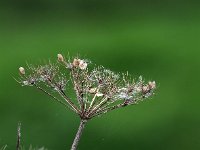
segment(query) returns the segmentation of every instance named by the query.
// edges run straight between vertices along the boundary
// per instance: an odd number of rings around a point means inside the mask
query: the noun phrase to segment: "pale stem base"
[[[72,145],[71,150],[77,150],[77,147],[79,142],[84,128],[87,121],[88,120],[81,120],[78,130],[75,137]]]

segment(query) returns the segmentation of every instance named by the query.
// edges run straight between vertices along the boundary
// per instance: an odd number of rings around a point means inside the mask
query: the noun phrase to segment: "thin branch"
[[[71,100],[70,98],[66,96],[66,94],[61,90],[59,89],[57,90],[58,92],[66,101],[73,109],[76,113],[80,114],[80,111],[76,106]]]
[[[60,100],[48,92],[42,88],[38,86],[35,84],[35,87],[49,96],[61,104],[67,108],[71,109],[72,110],[74,110],[70,108],[70,107]]]
[[[91,109],[96,98],[97,94],[97,92],[92,99],[92,100],[88,109],[88,111]]]
[[[78,72],[76,76],[73,69],[71,71],[71,79],[74,86],[75,94],[76,92],[77,99],[80,105],[80,108],[82,108],[84,104],[83,100],[81,96],[82,91],[81,93],[80,91],[80,86],[79,88],[77,81],[76,83],[76,79],[78,81],[77,77],[78,79]]]
[[[115,109],[121,108],[129,105],[135,105],[138,103],[127,103],[125,102],[123,103],[109,107],[102,109],[98,112],[95,112],[88,117],[90,118],[94,118],[92,117],[98,116],[102,114],[106,113]]]
[[[107,96],[106,98],[102,99],[99,104],[98,104],[88,113],[88,117],[91,113],[92,114],[97,110],[108,101],[108,100]]]
[[[67,98],[67,96],[64,92],[64,91],[60,89],[61,88],[53,83],[52,82],[49,78],[47,83],[51,86],[54,87],[58,88],[57,89],[57,90],[61,97],[63,97],[66,102],[73,108],[72,110],[79,114],[80,114],[80,111],[76,106],[71,100],[68,96]]]

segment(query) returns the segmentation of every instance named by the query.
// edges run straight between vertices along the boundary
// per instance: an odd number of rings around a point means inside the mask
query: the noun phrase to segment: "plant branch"
[[[94,113],[90,115],[90,118],[92,118],[99,115],[106,113],[112,110],[127,106],[127,105],[131,105],[129,104],[128,104],[124,102],[125,103],[123,103],[109,107],[102,109],[98,112],[94,112]]]
[[[80,114],[80,111],[76,106],[70,99],[70,98],[66,96],[66,95],[63,91],[59,90],[58,91],[58,92],[66,101],[73,109],[76,113]]]
[[[67,98],[67,96],[64,92],[64,91],[60,89],[60,87],[53,83],[52,82],[49,78],[47,83],[51,86],[57,88],[57,90],[61,97],[63,97],[66,102],[72,107],[72,110],[79,114],[80,114],[80,111],[76,106],[70,99],[68,96]]]
[[[71,150],[76,150],[79,142],[84,128],[87,121],[88,120],[84,120],[82,118],[77,132],[72,145]]]
[[[35,84],[35,87],[49,96],[61,104],[67,108],[68,108],[72,109],[70,107],[60,100],[48,92],[42,88],[38,86]]]
[[[76,81],[78,81],[78,72],[75,74],[74,70],[72,68],[71,73],[71,79],[74,86],[75,94],[76,92],[77,99],[80,105],[80,109],[81,108],[85,107],[82,105],[84,105],[82,95],[81,97],[82,91],[80,91],[80,87]]]

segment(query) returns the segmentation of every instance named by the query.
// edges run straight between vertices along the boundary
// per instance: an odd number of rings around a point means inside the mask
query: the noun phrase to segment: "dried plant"
[[[76,150],[83,130],[86,122],[94,117],[101,115],[116,109],[133,105],[137,104],[153,95],[156,87],[155,81],[145,83],[141,76],[136,80],[129,76],[128,73],[124,74],[115,73],[107,69],[102,66],[95,66],[93,69],[88,66],[92,66],[90,61],[77,57],[65,59],[61,54],[58,54],[58,61],[54,64],[50,62],[48,64],[36,66],[28,65],[26,70],[22,67],[19,68],[20,78],[18,81],[22,86],[31,86],[36,88],[40,90],[61,104],[65,107],[70,109],[77,114],[80,118],[80,125],[71,148],[71,150]],[[69,85],[72,85],[75,92],[77,101],[71,100],[69,93],[65,87]]]

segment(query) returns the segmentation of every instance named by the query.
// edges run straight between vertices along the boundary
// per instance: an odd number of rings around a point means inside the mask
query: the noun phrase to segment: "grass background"
[[[89,149],[93,150],[110,149],[130,149],[144,150],[148,149],[157,150],[200,150],[200,113],[199,109],[200,103],[199,99],[200,65],[200,14],[199,3],[193,1],[167,0],[163,1],[153,0],[149,1],[145,0],[140,1],[116,0],[66,0],[34,0],[29,1],[21,0],[8,0],[0,2],[0,117],[0,147],[8,143],[8,149],[15,149],[16,131],[18,121],[22,121],[22,131],[23,143],[27,148],[30,144],[40,147],[44,146],[50,150],[56,150],[69,149],[79,124],[79,120],[75,115],[58,104],[53,102],[45,95],[31,88],[24,88],[17,84],[12,77],[18,75],[18,70],[19,66],[25,66],[26,61],[37,65],[40,61],[51,59],[56,59],[57,53],[74,55],[79,54],[90,59],[98,65],[103,65],[108,68],[117,72],[123,72],[128,71],[136,77],[143,75],[146,80],[156,80],[159,86],[156,96],[151,100],[143,103],[139,105],[118,110],[101,117],[91,120],[87,125],[80,143],[79,149]]]

